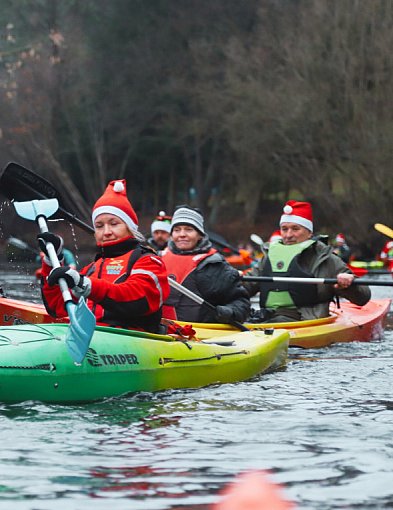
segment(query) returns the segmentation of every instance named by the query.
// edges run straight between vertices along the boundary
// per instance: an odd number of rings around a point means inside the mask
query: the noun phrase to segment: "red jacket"
[[[99,325],[107,325],[157,332],[159,328],[162,306],[170,292],[165,265],[161,258],[154,254],[147,248],[141,247],[135,239],[128,239],[117,244],[101,247],[101,252],[93,263],[83,268],[79,273],[89,277],[92,283],[91,292],[87,300],[87,304],[94,314]],[[42,271],[42,292],[44,303],[48,312],[55,317],[63,317],[67,315],[59,286],[48,287],[46,279],[52,268],[43,262]]]

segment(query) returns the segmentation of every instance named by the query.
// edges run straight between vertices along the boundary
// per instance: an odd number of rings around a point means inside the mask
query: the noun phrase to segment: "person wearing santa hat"
[[[270,246],[271,242],[272,243],[279,241],[283,240],[282,239],[281,231],[279,230],[275,230],[271,235],[268,241]]]
[[[312,319],[329,316],[329,304],[336,296],[345,298],[359,306],[364,306],[369,300],[372,295],[368,286],[351,286],[354,276],[344,261],[335,255],[331,247],[313,237],[313,217],[311,203],[290,200],[285,204],[280,220],[280,232],[283,240],[271,244],[269,248],[268,257],[262,259],[257,267],[251,271],[250,276],[263,276],[337,278],[337,284],[333,286],[322,284],[314,285],[289,282],[281,283],[274,282],[248,283],[244,284],[251,297],[260,291],[260,311],[261,319],[267,322],[283,322]]]
[[[390,267],[391,263],[393,260],[393,241],[391,240],[390,240],[385,243],[379,255],[379,259],[384,262],[384,264],[388,267]]]
[[[170,237],[171,225],[171,216],[166,215],[165,211],[160,211],[156,218],[151,225],[151,237],[148,238],[147,242],[158,254],[162,254],[162,251],[166,248],[168,241]]]
[[[166,301],[163,312],[164,317],[190,322],[230,323],[234,321],[244,322],[250,312],[250,301],[246,290],[241,283],[239,274],[212,245],[210,240],[204,229],[204,219],[200,210],[183,204],[175,210],[171,224],[171,238],[162,256],[168,271],[168,276],[216,307],[214,311],[196,302],[172,288],[169,297]]]
[[[169,294],[169,287],[165,265],[160,257],[149,247],[143,245],[144,237],[138,230],[138,218],[127,197],[125,180],[116,180],[109,183],[104,193],[95,203],[92,214],[97,250],[96,259],[79,272],[68,266],[63,266],[53,269],[47,254],[46,243],[51,242],[54,246],[60,259],[62,259],[62,238],[50,232],[38,234],[38,241],[41,249],[45,254],[42,265],[41,289],[44,303],[49,314],[54,317],[63,317],[67,315],[58,283],[61,278],[65,279],[75,300],[84,297],[97,320],[97,324],[159,333],[163,303]]]
[[[341,233],[338,233],[335,238],[333,252],[341,258],[344,262],[348,263],[350,259],[351,250],[346,242],[345,236]]]

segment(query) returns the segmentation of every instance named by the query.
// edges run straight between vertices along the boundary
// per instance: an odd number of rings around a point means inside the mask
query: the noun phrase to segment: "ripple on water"
[[[214,386],[202,389],[147,393],[80,406],[54,406],[33,402],[0,406],[1,443],[0,458],[0,508],[15,510],[107,509],[109,503],[113,509],[153,510],[175,508],[206,510],[209,504],[217,499],[217,491],[241,471],[256,468],[273,470],[275,479],[286,485],[286,492],[303,509],[311,510],[392,508],[393,504],[392,463],[393,452],[391,375],[393,371],[393,321],[392,317],[381,341],[370,343],[348,343],[317,350],[290,349],[290,359],[285,369],[243,383]],[[7,280],[24,299],[30,299],[23,291],[23,281],[31,281],[31,276],[7,275]],[[378,297],[389,296],[382,286],[378,291]]]

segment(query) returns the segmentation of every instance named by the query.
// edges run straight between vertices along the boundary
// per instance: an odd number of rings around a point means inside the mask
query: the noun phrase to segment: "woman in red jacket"
[[[52,269],[46,250],[46,242],[52,242],[61,261],[62,256],[63,240],[58,236],[49,232],[38,235],[40,247],[46,254],[43,260],[41,285],[43,300],[49,314],[54,317],[63,317],[67,314],[58,284],[59,278],[64,278],[76,300],[82,297],[87,298],[87,304],[94,314],[98,325],[107,325],[153,332],[158,332],[162,313],[162,306],[169,293],[169,288],[165,266],[161,258],[157,256],[153,250],[142,244],[145,238],[138,232],[138,218],[127,197],[125,180],[117,180],[109,183],[103,195],[98,199],[93,208],[92,218],[98,251],[94,261],[79,272],[67,266]]]

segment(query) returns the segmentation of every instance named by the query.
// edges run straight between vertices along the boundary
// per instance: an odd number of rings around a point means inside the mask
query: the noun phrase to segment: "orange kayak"
[[[44,305],[30,302],[13,299],[4,297],[0,297],[0,325],[11,325],[31,323],[37,324],[48,323],[55,323],[68,322],[68,318],[60,319],[55,319],[47,314]]]
[[[241,270],[249,269],[253,263],[253,259],[248,251],[243,249],[239,249],[239,253],[225,256],[226,261],[231,265],[236,268],[236,269]]]

